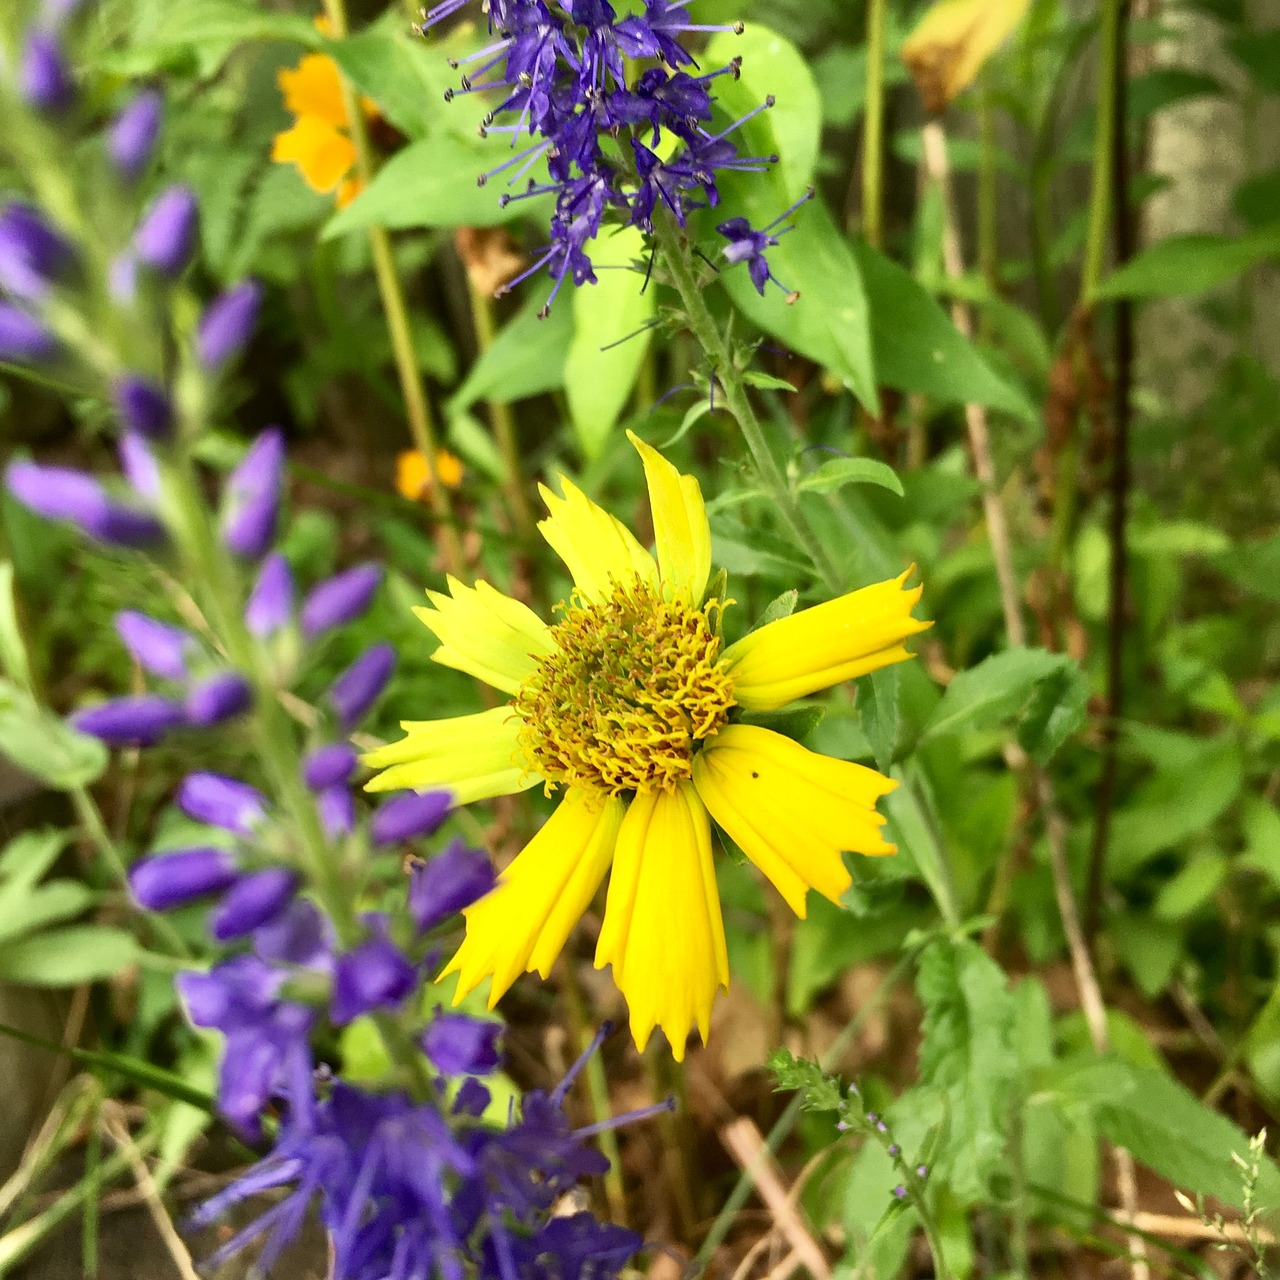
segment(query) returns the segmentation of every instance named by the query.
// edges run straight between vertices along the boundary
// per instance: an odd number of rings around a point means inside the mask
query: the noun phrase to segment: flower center
[[[722,645],[711,618],[724,607],[715,599],[698,610],[681,600],[669,601],[637,578],[604,602],[584,605],[576,601],[564,608],[564,619],[550,630],[557,648],[517,690],[513,703],[523,722],[518,739],[528,761],[550,783],[584,787],[610,794],[667,790],[691,776],[693,756],[700,742],[717,733],[735,704],[732,682],[717,660]]]

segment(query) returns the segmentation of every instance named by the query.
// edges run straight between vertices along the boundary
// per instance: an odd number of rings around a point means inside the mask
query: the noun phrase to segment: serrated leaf
[[[888,490],[903,497],[903,487],[895,471],[888,465],[878,460],[862,457],[834,458],[822,464],[817,470],[801,479],[798,485],[799,490],[821,493],[832,493],[849,484],[872,484]]]
[[[135,939],[126,930],[100,925],[72,925],[12,940],[0,946],[0,980],[41,987],[65,987],[112,977],[137,959],[138,949]]]
[[[794,612],[799,598],[799,591],[793,588],[781,593],[770,602],[750,630],[754,632],[773,622],[789,616]]]

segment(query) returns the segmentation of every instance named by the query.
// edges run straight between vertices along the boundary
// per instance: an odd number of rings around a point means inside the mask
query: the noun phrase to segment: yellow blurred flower
[[[699,484],[632,435],[646,472],[656,540],[656,558],[615,518],[562,478],[563,498],[542,490],[550,513],[539,529],[570,570],[575,587],[555,626],[482,580],[472,587],[449,578],[449,594],[428,592],[432,607],[414,610],[442,643],[432,657],[510,694],[511,703],[466,717],[402,722],[406,737],[363,757],[378,772],[368,790],[449,789],[460,805],[543,786],[565,789],[559,808],[499,878],[494,890],[465,911],[466,938],[444,972],[458,972],[457,1000],[488,978],[491,1007],[526,969],[547,976],[577,921],[610,876],[595,965],[609,965],[629,1005],[632,1034],[640,1048],[660,1026],[679,1060],[694,1025],[706,1039],[714,996],[730,981],[726,943],[712,855],[712,818],[803,917],[810,888],[837,903],[852,882],[841,851],[890,855],[875,803],[897,784],[871,769],[810,751],[789,737],[743,719],[910,657],[903,641],[931,625],[910,616],[922,590],[905,586],[907,573],[759,627],[726,649],[720,636],[724,599],[706,598],[711,578],[711,535]]]
[[[412,501],[421,501],[427,497],[436,477],[446,488],[455,489],[462,483],[464,469],[461,460],[455,455],[444,449],[438,449],[434,471],[424,454],[417,450],[402,451],[397,458],[395,489],[402,496]]]

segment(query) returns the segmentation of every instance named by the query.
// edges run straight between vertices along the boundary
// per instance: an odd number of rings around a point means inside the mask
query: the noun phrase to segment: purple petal
[[[349,834],[354,828],[356,818],[354,800],[346,784],[327,788],[320,792],[316,799],[322,827],[329,838],[334,839]]]
[[[150,673],[174,681],[185,681],[188,677],[186,656],[196,643],[194,637],[184,630],[160,622],[145,614],[135,611],[123,611],[116,616],[115,627],[121,639],[137,663]]]
[[[198,202],[193,189],[184,185],[174,185],[163,191],[146,212],[135,234],[134,247],[138,260],[165,276],[176,277],[188,264],[194,251],[198,213]]]
[[[261,286],[255,281],[245,281],[218,296],[206,309],[199,324],[196,343],[198,358],[209,373],[217,373],[245,347],[255,327],[262,296]]]
[[[397,1007],[413,989],[417,980],[417,971],[389,940],[375,936],[337,958],[330,1014],[334,1024],[340,1026],[371,1010]]]
[[[259,434],[228,478],[224,491],[222,525],[223,542],[233,553],[245,559],[255,559],[265,554],[276,536],[283,487],[285,448],[283,432],[273,426]]]
[[[174,418],[172,406],[166,392],[152,380],[138,375],[126,374],[116,380],[114,391],[115,404],[122,420],[127,428],[151,440],[167,440],[172,432]]]
[[[243,835],[250,835],[266,815],[268,804],[266,797],[254,787],[237,779],[214,773],[201,771],[188,775],[181,785],[177,797],[178,806],[193,819]]]
[[[453,803],[452,793],[445,791],[432,791],[419,794],[410,792],[385,802],[375,813],[369,826],[374,845],[385,846],[418,838],[434,833],[444,821]]]
[[[36,110],[52,113],[61,111],[71,105],[75,95],[75,90],[60,42],[54,33],[46,30],[34,30],[28,35],[23,52],[19,76],[20,93],[25,101]]]
[[[282,553],[276,552],[268,556],[263,562],[245,608],[245,623],[251,633],[261,639],[268,638],[288,625],[292,616],[295,590],[292,572],[286,557]]]
[[[234,859],[226,850],[208,847],[200,847],[165,853],[145,858],[134,864],[129,873],[130,889],[136,901],[146,909],[154,911],[169,910],[197,898],[225,890],[236,880],[237,872]]]
[[[121,176],[130,183],[138,178],[151,159],[163,116],[164,98],[158,91],[150,90],[141,93],[121,111],[111,126],[107,145],[108,153]]]
[[[494,888],[496,877],[488,856],[455,840],[444,852],[414,866],[409,889],[409,908],[420,930],[425,933],[477,901]]]
[[[313,639],[328,630],[355,620],[367,610],[382,579],[383,571],[379,564],[365,563],[354,567],[323,582],[313,589],[305,599],[301,612],[302,629],[307,637]]]
[[[502,1023],[479,1020],[459,1013],[437,1013],[421,1038],[421,1046],[433,1065],[446,1076],[487,1075],[496,1070],[501,1060],[497,1045],[503,1030]]]
[[[316,749],[307,755],[303,763],[303,778],[308,788],[314,792],[347,783],[358,764],[354,749],[344,743],[332,743]]]
[[[36,363],[53,359],[59,349],[57,340],[41,323],[20,309],[10,304],[0,302],[0,362],[15,363]]]
[[[369,648],[340,674],[328,691],[328,700],[333,707],[344,730],[350,732],[362,720],[381,694],[392,674],[396,664],[396,652],[390,644],[380,643]]]
[[[149,504],[154,504],[160,499],[161,481],[158,464],[149,446],[143,437],[132,431],[125,431],[118,440],[118,454],[124,475],[135,492]]]
[[[296,892],[298,881],[294,873],[284,868],[268,868],[243,877],[228,891],[211,918],[211,930],[215,939],[225,942],[245,935],[279,916],[291,902]]]
[[[182,706],[159,695],[142,695],[111,700],[78,712],[70,718],[71,724],[81,732],[97,737],[112,746],[149,746],[161,740],[168,732],[184,723],[185,718]]]
[[[0,286],[15,297],[29,301],[39,300],[47,294],[54,280],[67,275],[75,260],[74,252],[69,242],[53,229],[41,214],[29,206],[21,204],[10,204],[0,215]]]
[[[192,687],[185,701],[185,711],[190,724],[201,727],[209,727],[244,713],[251,706],[253,698],[252,686],[239,672],[223,671]]]

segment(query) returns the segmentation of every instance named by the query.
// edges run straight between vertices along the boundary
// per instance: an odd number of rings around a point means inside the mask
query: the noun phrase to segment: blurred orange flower
[[[464,474],[463,464],[458,457],[446,450],[437,450],[435,469],[431,467],[425,455],[416,449],[402,452],[397,456],[396,489],[400,495],[412,501],[421,501],[427,496],[436,477],[446,488],[455,489],[460,485]]]

